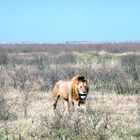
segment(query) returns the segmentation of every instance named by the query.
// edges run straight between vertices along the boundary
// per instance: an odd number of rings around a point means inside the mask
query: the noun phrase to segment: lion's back
[[[61,80],[57,82],[54,87],[52,91],[53,97],[57,97],[55,96],[60,95],[61,98],[66,99],[68,98],[68,94],[70,93],[71,84],[71,80]]]

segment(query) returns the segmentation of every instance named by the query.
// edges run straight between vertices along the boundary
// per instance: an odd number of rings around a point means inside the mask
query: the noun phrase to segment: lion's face
[[[88,92],[88,85],[86,81],[80,81],[77,86],[77,88],[79,95],[82,100],[85,100],[87,96]]]

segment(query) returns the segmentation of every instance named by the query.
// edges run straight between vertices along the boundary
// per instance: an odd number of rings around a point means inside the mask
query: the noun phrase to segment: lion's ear
[[[84,81],[85,79],[85,77],[83,76],[76,76],[71,79],[77,83],[79,83],[79,81]]]
[[[83,76],[78,76],[78,79],[76,80],[80,81],[84,81],[85,79],[85,77]]]

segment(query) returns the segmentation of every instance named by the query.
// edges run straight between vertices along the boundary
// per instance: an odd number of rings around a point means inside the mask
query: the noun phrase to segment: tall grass
[[[66,140],[64,139],[73,140],[92,140],[112,140],[135,139],[139,139],[140,137],[139,128],[140,130],[139,123],[140,119],[139,114],[140,110],[139,105],[140,79],[140,49],[139,44],[130,43],[125,46],[115,43],[113,48],[111,44],[77,45],[58,44],[46,46],[45,44],[39,45],[41,46],[30,44],[29,46],[23,45],[7,46],[8,51],[4,51],[5,47],[0,54],[0,140],[15,140],[28,139],[32,140],[37,139],[44,140],[48,139],[49,140]],[[60,107],[56,112],[52,112],[51,108],[50,95],[49,93],[56,82],[61,79],[69,79],[76,75],[85,75],[89,82],[90,90],[90,97],[89,97],[86,105],[87,111],[86,113],[80,110],[72,114],[64,114]],[[133,51],[132,54],[128,52]]]
[[[140,138],[139,127],[137,117],[137,110],[135,102],[136,96],[118,96],[114,95],[110,96],[96,96],[97,100],[88,100],[87,111],[85,112],[79,109],[78,111],[71,114],[64,113],[64,112],[59,110],[53,111],[50,105],[51,103],[49,100],[48,95],[40,94],[34,94],[36,95],[30,94],[30,106],[28,112],[28,117],[25,118],[21,111],[17,112],[20,108],[20,105],[18,105],[18,109],[11,110],[17,113],[17,119],[11,121],[9,120],[1,123],[2,127],[0,130],[0,137],[2,140],[6,138],[10,140],[28,139],[35,140],[33,139],[48,140],[63,140],[67,139],[72,140],[85,140],[85,139],[89,140],[93,139],[94,140],[111,140],[138,139]],[[48,103],[44,105],[44,101]],[[37,105],[37,101],[39,101]],[[35,100],[34,98],[36,96]]]
[[[139,94],[140,70],[140,56],[135,55],[119,56],[105,54],[103,55],[91,53],[90,55],[86,53],[63,52],[59,54],[53,54],[49,53],[43,54],[20,54],[16,55],[14,54],[10,54],[6,64],[2,63],[0,66],[0,70],[1,75],[0,86],[3,87],[11,87],[17,89],[17,88],[23,90],[26,88],[32,88],[32,90],[36,90],[40,91],[44,90],[49,91],[53,87],[54,83],[60,79],[67,79],[71,78],[76,75],[86,75],[91,85],[91,91],[93,89],[98,91],[107,92],[115,92],[119,94]]]

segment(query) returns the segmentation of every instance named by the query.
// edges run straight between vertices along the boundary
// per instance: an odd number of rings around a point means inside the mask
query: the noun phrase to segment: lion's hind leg
[[[53,108],[56,109],[57,103],[60,96],[61,95],[57,95],[57,96],[53,105]]]

